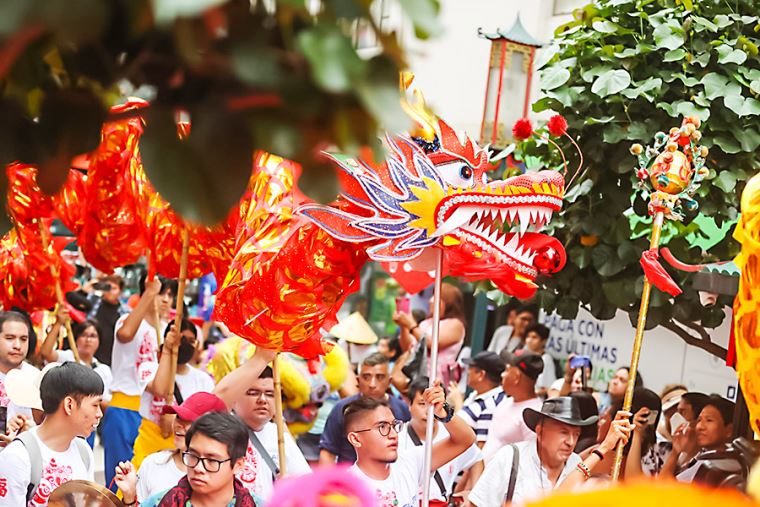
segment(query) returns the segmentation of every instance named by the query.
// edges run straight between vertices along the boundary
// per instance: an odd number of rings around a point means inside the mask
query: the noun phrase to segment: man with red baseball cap
[[[228,408],[222,399],[214,394],[206,392],[197,392],[186,399],[179,405],[164,406],[162,410],[164,414],[177,414],[172,426],[175,450],[166,450],[157,452],[147,456],[141,465],[138,473],[137,490],[137,496],[138,502],[142,502],[156,493],[166,490],[168,485],[175,485],[186,473],[186,468],[182,461],[182,453],[186,450],[185,435],[187,430],[194,421],[206,413],[215,412],[228,412]]]

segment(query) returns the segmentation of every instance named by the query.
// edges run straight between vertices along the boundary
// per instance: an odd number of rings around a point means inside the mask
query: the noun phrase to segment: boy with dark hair
[[[456,385],[452,385],[450,391],[450,398],[458,411],[458,415],[472,427],[476,434],[478,444],[481,448],[486,442],[494,410],[503,402],[506,396],[501,387],[501,377],[505,368],[505,362],[498,354],[491,351],[481,351],[474,356],[464,359],[464,363],[467,367],[467,386],[473,390],[468,398],[463,401],[461,392]]]
[[[411,417],[407,405],[403,400],[388,393],[390,382],[389,362],[387,357],[380,353],[373,353],[366,357],[362,363],[357,378],[359,390],[359,394],[345,398],[337,403],[333,408],[328,417],[320,441],[320,464],[332,464],[336,462],[351,463],[356,460],[356,453],[346,437],[343,413],[344,409],[347,405],[361,397],[366,397],[386,401],[395,417],[402,421],[408,421]]]
[[[543,370],[536,381],[536,393],[540,396],[545,396],[548,390],[556,379],[556,372],[554,360],[546,351],[546,345],[550,335],[550,330],[547,326],[540,324],[534,324],[526,329],[525,350],[541,356],[544,364]]]
[[[376,492],[378,507],[407,506],[418,506],[419,494],[424,479],[424,445],[399,452],[399,434],[403,423],[396,418],[385,400],[375,398],[361,397],[347,404],[343,413],[347,438],[356,451],[358,461],[349,469]],[[446,403],[443,389],[439,382],[435,387],[426,389],[421,396],[426,407],[432,405],[436,419],[442,423],[449,436],[434,443],[432,450],[432,470],[437,470],[458,457],[475,443],[475,433],[464,421],[454,414],[453,408]]]
[[[183,462],[187,468],[187,475],[179,480],[177,485],[165,492],[159,493],[140,503],[140,507],[169,507],[191,505],[201,505],[209,507],[255,507],[256,503],[241,482],[235,476],[242,468],[248,442],[248,435],[245,426],[236,416],[220,412],[211,412],[200,417],[192,424],[186,434],[186,450],[182,455]],[[123,495],[124,505],[128,506],[137,504],[136,493],[137,478],[133,465],[128,462],[118,464],[115,480]]]
[[[434,471],[430,489],[430,507],[447,506],[452,493],[455,480],[460,473],[473,469],[474,473],[468,474],[468,481],[473,484],[477,481],[482,471],[482,454],[477,444],[473,443],[468,449],[445,466]],[[407,395],[410,406],[411,420],[398,435],[398,451],[403,455],[422,445],[425,438],[427,419],[427,406],[423,395],[429,384],[428,377],[418,377],[411,382]],[[434,426],[433,443],[447,439],[449,434],[443,424],[437,421]],[[473,466],[479,463],[478,467]]]
[[[131,458],[133,454],[133,447],[142,419],[140,412],[140,397],[155,373],[158,360],[158,332],[163,333],[167,325],[176,293],[176,281],[160,277],[147,281],[140,279],[141,298],[132,312],[119,318],[114,329],[115,337],[112,356],[112,396],[109,408],[103,422],[102,433],[104,451],[106,483],[111,484],[116,465]]]
[[[93,454],[85,440],[96,428],[102,415],[100,406],[104,388],[102,379],[92,368],[76,363],[70,362],[60,365],[50,364],[43,372],[13,372],[8,379],[11,394],[26,397],[30,406],[44,412],[45,418],[39,426],[20,434],[0,455],[0,506],[17,507],[25,505],[36,507],[46,506],[51,492],[62,484],[71,480],[94,480]]]

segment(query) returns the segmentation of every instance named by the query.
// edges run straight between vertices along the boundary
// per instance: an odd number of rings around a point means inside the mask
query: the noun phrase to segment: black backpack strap
[[[513,451],[512,465],[511,468],[507,492],[505,496],[504,502],[511,502],[514,495],[519,466],[519,462],[520,458],[519,451],[515,444],[509,444]]]
[[[448,497],[447,493],[447,489],[439,472],[436,470],[433,475],[433,478],[438,486],[441,493],[447,502]],[[411,424],[407,424],[407,431],[411,439],[415,446],[421,446],[422,442],[419,437],[416,433],[411,426]]]
[[[256,435],[254,431],[248,428],[249,439],[252,444],[258,453],[262,458],[272,473],[273,482],[277,477],[280,471],[279,469]]]
[[[177,405],[181,405],[184,401],[184,399],[181,393],[178,385],[175,380],[173,393],[174,401]]]

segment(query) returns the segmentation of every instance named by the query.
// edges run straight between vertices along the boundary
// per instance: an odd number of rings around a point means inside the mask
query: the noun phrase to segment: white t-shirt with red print
[[[419,495],[421,482],[424,472],[424,445],[399,453],[397,460],[390,464],[390,474],[386,480],[377,480],[368,476],[355,464],[348,469],[359,478],[376,493],[376,507],[419,507],[420,501]]]
[[[0,407],[7,407],[7,421],[19,414],[28,418],[32,417],[31,409],[27,407],[21,407],[11,402],[11,401],[6,392],[5,383],[6,374],[0,372]],[[31,370],[38,371],[35,367],[23,361],[19,368],[21,371]]]
[[[157,330],[144,319],[140,324],[133,340],[127,343],[123,343],[114,338],[111,369],[113,380],[111,391],[133,396],[141,395],[147,385],[156,373],[158,353]],[[128,315],[124,315],[115,323],[114,336],[119,331]],[[159,327],[164,330],[167,324],[162,322]]]
[[[274,486],[271,471],[262,457],[257,452],[249,440],[248,446],[243,467],[237,476],[243,484],[252,494],[265,499],[271,498]],[[311,469],[290,433],[286,430],[285,435],[286,476],[297,476],[310,473]],[[272,422],[267,422],[261,431],[254,432],[276,465],[279,461],[276,425]]]
[[[42,507],[47,506],[50,494],[61,485],[72,480],[83,480],[94,481],[94,458],[88,445],[86,450],[90,455],[89,468],[86,467],[76,442],[72,441],[68,449],[62,452],[55,451],[46,446],[37,436],[37,427],[29,430],[38,441],[42,460],[42,473],[39,485],[31,500],[27,504],[26,499],[27,489],[31,479],[31,461],[28,451],[20,441],[12,441],[0,454],[0,507]]]
[[[208,374],[193,367],[189,367],[187,372],[183,374],[176,373],[175,381],[184,400],[198,392],[212,392],[215,386],[213,380]],[[142,393],[139,412],[142,417],[155,423],[159,424],[162,409],[166,404],[165,398],[161,397],[156,397],[146,390]],[[158,362],[152,365],[143,367],[153,372],[148,382],[153,379],[158,368]]]

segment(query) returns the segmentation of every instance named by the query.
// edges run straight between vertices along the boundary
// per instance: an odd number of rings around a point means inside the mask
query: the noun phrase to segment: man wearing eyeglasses
[[[275,479],[280,471],[276,425],[272,420],[275,410],[275,395],[272,368],[266,367],[257,379],[247,381],[246,392],[235,400],[233,406],[235,414],[246,424],[249,438],[245,459],[238,475],[244,486],[255,496],[268,500],[272,493]],[[308,474],[311,470],[292,436],[286,431],[285,438],[286,472],[288,476]]]
[[[346,435],[357,454],[357,460],[350,470],[376,491],[377,507],[419,507],[419,493],[424,477],[424,445],[398,453],[399,434],[404,424],[395,418],[386,401],[363,397],[348,403],[343,412]],[[439,469],[466,451],[476,440],[475,434],[468,424],[454,414],[454,410],[446,403],[443,389],[439,384],[423,392],[424,403],[433,406],[435,418],[442,423],[449,436],[435,442],[432,451],[432,470]]]
[[[246,428],[236,416],[220,412],[212,412],[198,418],[191,426],[186,434],[186,451],[182,453],[182,460],[187,469],[187,475],[180,480],[177,485],[167,491],[155,495],[140,503],[140,507],[202,506],[207,507],[256,507],[253,497],[235,476],[243,467],[248,438]],[[137,479],[133,465],[128,462],[123,462],[117,467],[115,481],[123,495],[123,503],[125,507],[137,505],[135,490]]]

